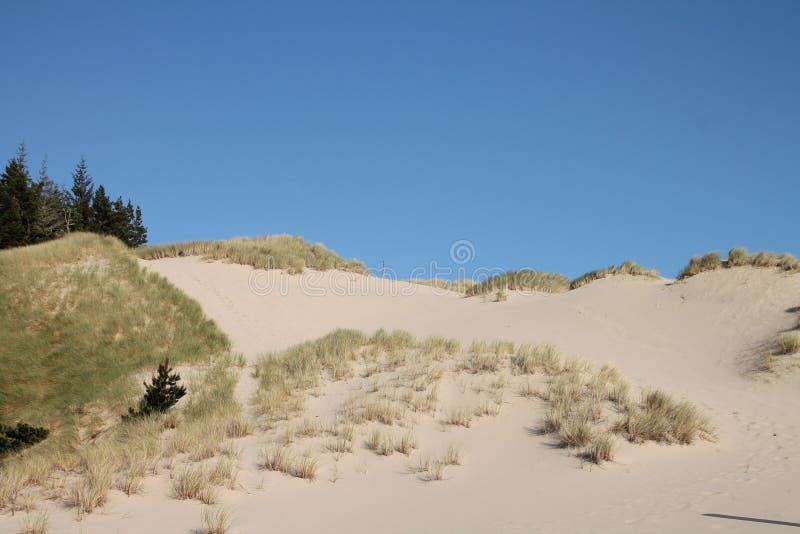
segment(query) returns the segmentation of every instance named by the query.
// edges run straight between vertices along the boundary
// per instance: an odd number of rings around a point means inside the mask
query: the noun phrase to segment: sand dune
[[[702,407],[717,427],[718,441],[681,446],[621,444],[616,461],[598,466],[584,462],[532,431],[543,413],[542,403],[506,391],[500,416],[480,419],[468,429],[423,420],[415,429],[421,450],[435,454],[455,443],[463,453],[463,465],[449,468],[443,481],[428,484],[408,472],[409,458],[399,454],[381,458],[357,442],[353,453],[336,461],[331,454],[321,454],[319,478],[313,483],[257,469],[258,450],[266,440],[259,432],[242,440],[240,489],[225,492],[221,501],[233,510],[233,532],[412,532],[639,532],[780,530],[779,526],[707,515],[715,514],[800,523],[797,512],[800,446],[800,380],[796,374],[770,380],[746,374],[749,359],[781,330],[793,326],[797,317],[786,310],[800,304],[800,277],[747,267],[700,274],[682,283],[622,276],[604,279],[561,295],[510,293],[508,302],[494,303],[405,282],[391,282],[338,271],[292,275],[188,257],[142,262],[197,300],[250,362],[262,353],[279,350],[345,326],[371,332],[379,328],[408,330],[416,335],[443,335],[468,343],[476,338],[555,343],[568,355],[580,356],[595,364],[614,363],[636,384],[659,386]],[[199,502],[168,499],[168,480],[163,476],[149,479],[142,496],[113,495],[105,509],[76,523],[65,513],[52,516],[58,532],[187,532],[199,525]],[[327,384],[308,404],[308,414],[326,417],[333,399],[340,399],[348,383]],[[243,372],[238,392],[244,401],[254,389],[253,379]],[[457,394],[455,382],[443,382],[443,400]],[[0,530],[12,523],[3,517]]]

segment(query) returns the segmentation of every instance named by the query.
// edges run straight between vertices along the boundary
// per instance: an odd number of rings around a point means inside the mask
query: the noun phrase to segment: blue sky
[[[538,268],[573,275],[630,258],[672,276],[693,254],[739,246],[800,254],[798,207],[800,196],[800,2],[771,0],[766,2],[511,2],[169,2],[15,2],[2,5],[3,80],[0,84],[0,155],[7,159],[23,139],[34,161],[47,155],[52,177],[65,182],[81,154],[87,157],[92,175],[114,195],[130,196],[142,206],[152,242],[282,233],[298,234],[377,267],[383,259],[403,277],[417,265],[447,264],[452,241],[470,239],[477,255],[466,267]]]

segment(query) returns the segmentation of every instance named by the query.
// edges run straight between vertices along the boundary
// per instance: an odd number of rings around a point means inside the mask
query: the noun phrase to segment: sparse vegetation
[[[744,248],[734,248],[729,251],[727,260],[722,260],[718,252],[713,252],[700,256],[693,257],[687,266],[682,269],[678,276],[679,280],[691,277],[700,273],[721,268],[729,268],[741,266],[770,267],[789,272],[800,272],[800,260],[787,253],[778,255],[771,252],[748,253]]]
[[[219,506],[204,506],[201,511],[201,525],[200,534],[228,534],[231,523],[231,513],[226,509]]]
[[[638,276],[650,278],[659,279],[661,275],[655,270],[647,269],[631,261],[626,261],[617,266],[613,265],[607,268],[591,271],[573,280],[570,284],[570,289],[573,290],[588,284],[594,281],[611,276],[623,275]]]
[[[650,440],[658,442],[686,444],[690,444],[699,438],[710,440],[714,438],[714,431],[708,419],[698,411],[696,407],[686,401],[678,402],[661,390],[656,389],[643,391],[640,405],[632,406],[617,424],[614,430],[624,433],[631,442],[639,443]]]
[[[477,283],[473,280],[467,279],[460,279],[453,282],[436,278],[429,279],[409,279],[408,282],[420,285],[424,285],[459,293],[466,293],[466,291]]]
[[[610,430],[625,435],[632,442],[639,443],[650,440],[659,442],[688,444],[698,439],[714,440],[715,436],[710,422],[698,409],[688,402],[676,402],[661,390],[644,390],[641,403],[637,404],[629,401],[629,385],[616,368],[606,365],[593,374],[590,367],[582,360],[569,360],[552,380],[547,391],[542,396],[550,405],[543,418],[542,429],[545,433],[557,433],[559,446],[580,448],[587,447],[581,454],[597,463],[611,460],[613,456],[613,439],[609,438],[608,416],[615,412],[623,414]]]
[[[567,291],[570,285],[570,280],[561,274],[530,270],[521,270],[517,271],[508,271],[504,273],[492,276],[481,282],[467,288],[465,295],[471,296],[497,292],[503,290],[540,291],[540,292],[557,293]]]
[[[318,467],[318,460],[312,457],[308,456],[295,457],[287,446],[271,446],[261,451],[260,468],[271,471],[277,471],[295,477],[310,480],[315,480]]]
[[[217,497],[216,488],[213,484],[208,471],[202,465],[194,465],[185,467],[176,474],[172,482],[172,487],[175,498],[180,499],[196,499],[206,504],[215,504]]]
[[[453,408],[447,411],[444,421],[444,423],[450,425],[461,426],[469,428],[471,424],[473,415],[472,411],[466,408]]]
[[[336,269],[364,274],[369,274],[365,264],[353,259],[349,260],[343,259],[320,243],[310,244],[298,236],[282,235],[267,235],[254,238],[239,238],[217,241],[192,241],[169,244],[147,246],[136,249],[138,256],[143,259],[155,259],[185,256],[201,256],[209,260],[223,260],[260,269],[287,269],[291,272],[299,273],[308,268],[320,270]]]
[[[555,346],[548,344],[521,344],[517,349],[515,355],[511,357],[512,368],[517,372],[521,374],[532,374],[539,372],[554,374],[561,367],[560,358],[558,350]]]

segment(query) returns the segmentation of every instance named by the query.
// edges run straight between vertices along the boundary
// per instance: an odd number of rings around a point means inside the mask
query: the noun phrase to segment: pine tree
[[[122,197],[118,197],[111,205],[112,212],[111,231],[110,233],[115,236],[129,246],[130,246],[130,234],[131,220],[126,212],[124,203]]]
[[[128,415],[122,418],[127,419],[145,416],[155,413],[163,413],[176,404],[186,393],[185,387],[178,384],[180,377],[169,365],[169,361],[167,357],[159,366],[157,372],[151,379],[151,384],[143,383],[145,387],[145,393],[139,403],[137,411],[130,407]]]
[[[93,180],[88,172],[88,167],[85,158],[82,157],[73,173],[72,178],[73,184],[71,190],[74,208],[74,229],[77,231],[92,231],[92,207],[91,205],[94,193],[94,187]]]
[[[5,248],[28,244],[32,242],[37,209],[37,190],[30,177],[26,162],[26,153],[25,144],[20,144],[16,157],[10,160],[0,178],[0,247]]]
[[[94,193],[91,205],[90,220],[87,230],[102,234],[109,234],[113,235],[114,216],[111,202],[106,193],[104,186],[100,185]]]
[[[130,246],[135,247],[141,246],[147,243],[147,229],[144,225],[142,219],[142,215],[140,207],[136,205],[132,228],[132,238]]]

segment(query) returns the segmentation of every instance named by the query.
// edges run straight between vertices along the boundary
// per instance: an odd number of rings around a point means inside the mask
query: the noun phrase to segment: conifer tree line
[[[143,224],[140,206],[134,207],[130,200],[124,201],[121,196],[112,201],[102,184],[95,187],[85,159],[81,158],[72,174],[72,186],[67,187],[54,182],[48,175],[46,161],[43,161],[37,179],[32,178],[28,166],[25,145],[21,144],[15,156],[9,161],[0,177],[0,249],[33,244],[57,238],[74,231],[85,231],[115,236],[132,248],[147,243],[147,229]]]

